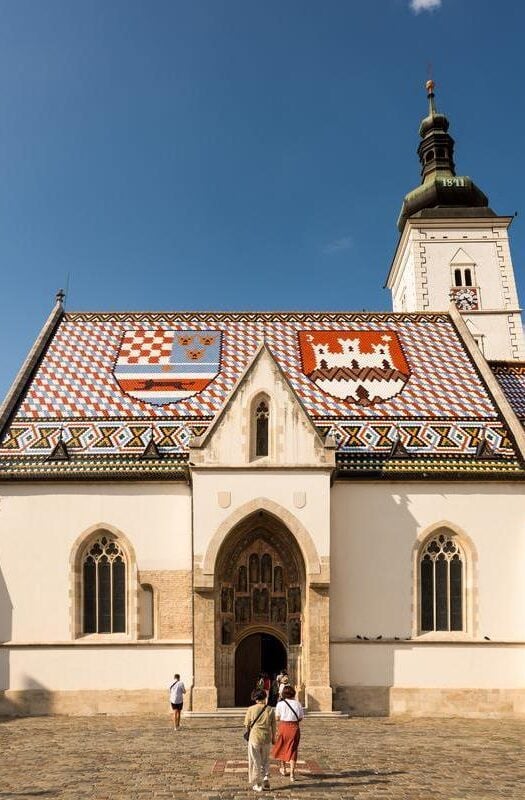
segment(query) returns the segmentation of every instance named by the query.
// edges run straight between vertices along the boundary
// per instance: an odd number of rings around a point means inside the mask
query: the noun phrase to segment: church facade
[[[436,110],[432,83],[428,83],[429,112],[420,127],[422,184],[406,196],[399,220],[400,238],[387,280],[393,299],[393,312],[189,313],[66,313],[61,294],[3,404],[0,419],[0,714],[119,713],[165,710],[169,677],[178,671],[190,690],[187,706],[198,713],[247,704],[258,671],[276,672],[286,665],[308,709],[366,715],[525,715],[525,348],[508,235],[511,218],[497,215],[471,178],[456,175],[447,118]]]

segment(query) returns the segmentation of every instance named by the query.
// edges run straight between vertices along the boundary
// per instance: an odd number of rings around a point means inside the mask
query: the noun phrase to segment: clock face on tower
[[[479,307],[477,291],[473,288],[468,287],[454,288],[451,293],[453,299],[457,306],[461,311],[478,310]]]

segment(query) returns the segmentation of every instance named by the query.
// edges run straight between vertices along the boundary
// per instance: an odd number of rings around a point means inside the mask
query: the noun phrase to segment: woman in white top
[[[284,675],[280,676],[280,680],[278,679],[279,686],[278,693],[279,700],[283,699],[282,698],[282,694],[284,687],[288,685],[289,683],[289,679],[287,675],[283,674]]]
[[[290,767],[290,782],[295,782],[295,773],[300,737],[300,722],[304,716],[304,711],[299,701],[295,699],[295,689],[290,685],[284,685],[281,698],[276,707],[276,717],[279,722],[277,737],[272,753],[272,757],[281,761],[280,773],[286,776],[286,761]]]

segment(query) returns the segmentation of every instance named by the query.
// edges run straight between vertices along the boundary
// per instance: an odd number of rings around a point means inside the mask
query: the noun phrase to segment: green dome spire
[[[495,216],[488,206],[488,198],[473,182],[468,176],[456,176],[454,160],[454,141],[448,132],[449,122],[445,114],[438,112],[436,108],[434,89],[434,81],[428,80],[426,85],[429,107],[428,115],[422,119],[419,130],[421,139],[417,151],[421,165],[422,184],[410,192],[405,197],[398,221],[398,227],[401,232],[408,218],[414,216],[456,216]]]

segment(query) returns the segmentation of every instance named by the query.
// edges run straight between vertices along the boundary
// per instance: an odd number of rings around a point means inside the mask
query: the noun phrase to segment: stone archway
[[[329,556],[320,557],[309,531],[291,512],[267,498],[260,497],[235,510],[212,535],[202,556],[195,556],[193,607],[194,631],[194,678],[191,703],[194,711],[211,711],[221,706],[233,706],[235,701],[235,652],[237,644],[247,635],[258,632],[277,636],[287,648],[288,668],[309,710],[327,711],[332,709],[332,690],[330,686],[329,643],[329,593],[330,579]],[[268,593],[267,601],[264,596],[265,582],[254,583],[252,588],[264,593],[258,595],[260,613],[254,614],[255,595],[250,589],[245,594],[250,604],[250,615],[236,621],[236,599],[243,599],[241,591],[236,595],[234,574],[244,554],[248,559],[244,566],[249,567],[249,547],[258,542],[263,549],[273,548],[272,568],[284,564],[294,568],[298,580],[288,577],[287,591]],[[286,620],[271,616],[272,600],[286,599]],[[297,596],[300,604],[296,611],[290,612],[288,588],[301,589]],[[294,629],[291,643],[289,622],[294,620]],[[274,607],[277,616],[280,605],[276,603]]]
[[[295,540],[281,521],[261,510],[246,518],[231,531],[219,551],[215,566],[215,684],[217,688],[217,702],[220,707],[232,707],[236,701],[237,670],[243,670],[250,673],[245,680],[254,686],[261,664],[262,655],[246,657],[244,665],[239,662],[239,647],[246,638],[266,636],[273,637],[284,646],[286,654],[285,660],[293,683],[301,690],[304,685],[303,643],[304,633],[306,586],[306,572],[303,558]]]

